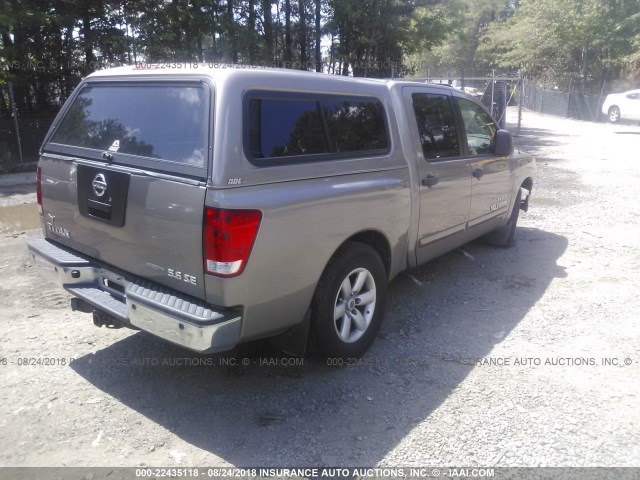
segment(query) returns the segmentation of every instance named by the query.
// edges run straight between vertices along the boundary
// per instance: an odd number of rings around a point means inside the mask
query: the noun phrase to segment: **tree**
[[[308,62],[307,49],[307,22],[306,7],[305,0],[299,0],[298,4],[299,20],[299,34],[300,56],[300,68],[305,69]]]
[[[368,76],[381,77],[411,73],[409,69],[403,62],[407,55],[422,49],[429,49],[441,43],[452,23],[447,11],[435,0],[408,1],[394,0],[329,0],[329,6],[332,12],[329,22],[329,29],[336,40],[333,50],[333,55],[339,65],[338,71],[344,75],[352,73],[357,76]]]
[[[640,30],[640,18],[637,1],[625,0],[612,1],[604,0],[522,0],[514,16],[505,21],[492,23],[478,50],[479,56],[497,67],[519,69],[535,76],[544,77],[565,89],[571,81],[583,91],[596,91],[604,79],[616,78],[621,69],[621,62],[634,52],[634,39]]]
[[[322,72],[322,65],[321,42],[322,37],[321,24],[321,15],[322,9],[321,0],[315,0],[315,54],[316,72]]]
[[[263,40],[264,48],[263,58],[267,64],[271,64],[274,60],[274,41],[273,22],[271,8],[272,4],[272,0],[262,0],[263,20],[264,42]]]
[[[204,60],[213,53],[230,61],[237,50],[234,46],[235,38],[233,25],[229,23],[229,17],[233,18],[233,0],[224,0],[224,4],[217,0],[213,2],[204,0],[173,0],[165,2],[157,2],[153,0],[135,0],[132,4],[137,4],[137,8],[132,15],[137,17],[135,36],[140,52],[145,61],[154,62],[164,61],[179,62]]]
[[[34,0],[3,0],[0,4],[0,60],[2,64],[0,71],[0,144],[3,151],[9,150],[11,158],[23,158],[29,161],[35,161],[42,140],[61,103],[65,100],[82,77],[103,65],[117,65],[127,61],[127,43],[125,32],[118,28],[120,20],[116,12],[123,11],[118,1],[98,2],[94,0],[71,0],[67,2],[42,2]]]
[[[418,68],[418,73],[422,76],[442,76],[457,75],[463,70],[468,75],[479,69],[481,63],[476,54],[481,39],[486,32],[489,26],[498,21],[502,21],[512,15],[518,3],[511,0],[459,0],[448,5],[449,16],[458,20],[450,24],[451,30],[448,32],[444,32],[445,38],[442,45],[434,47],[431,51],[417,53],[409,58]],[[477,72],[481,75],[487,72]]]

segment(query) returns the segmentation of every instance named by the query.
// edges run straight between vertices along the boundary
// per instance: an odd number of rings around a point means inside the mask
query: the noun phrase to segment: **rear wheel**
[[[486,241],[492,245],[505,248],[512,248],[516,243],[516,238],[515,233],[520,210],[522,189],[519,187],[512,211],[507,224],[488,234],[484,237]]]
[[[617,106],[613,106],[609,109],[608,113],[608,117],[609,121],[613,123],[617,123],[621,118],[620,110]]]
[[[370,246],[359,243],[348,243],[337,252],[326,267],[316,290],[312,305],[310,344],[313,352],[323,357],[357,357],[362,355],[372,344],[379,329],[384,315],[387,280],[386,270],[378,253]]]

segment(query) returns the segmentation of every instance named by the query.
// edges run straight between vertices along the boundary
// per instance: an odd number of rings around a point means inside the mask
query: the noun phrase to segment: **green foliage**
[[[637,78],[640,62],[640,0],[163,0],[0,0],[0,114],[9,116],[11,108],[8,82],[20,115],[54,110],[70,93],[81,77],[99,68],[137,62],[223,62],[255,64],[314,70],[320,61],[324,71],[337,74],[388,78],[392,75],[458,73],[463,67],[469,76],[475,67],[519,69],[565,86],[571,80],[575,86],[587,90],[619,75]]]
[[[357,76],[390,76],[394,74],[402,76],[413,72],[403,63],[407,56],[419,50],[428,49],[442,42],[455,20],[447,16],[447,12],[438,2],[427,2],[392,0],[330,0],[329,5],[332,12],[328,25],[329,30],[334,40],[331,62],[333,72],[345,74],[352,73]]]
[[[463,69],[466,75],[472,74],[482,66],[483,62],[476,57],[476,52],[482,37],[492,23],[501,21],[513,15],[514,9],[513,2],[508,0],[453,0],[447,4],[448,14],[453,19],[449,30],[441,33],[442,43],[429,51],[419,53],[411,57],[412,63],[420,67],[417,73],[421,76],[446,76],[450,74],[459,75]],[[482,74],[487,72],[478,72]]]
[[[625,61],[639,47],[633,43],[639,32],[640,5],[637,0],[523,0],[514,16],[505,21],[492,24],[478,49],[478,56],[497,67],[522,69],[526,73],[539,77],[543,76],[566,90],[571,80],[575,87],[585,91],[596,90],[603,80],[615,78],[626,66]]]

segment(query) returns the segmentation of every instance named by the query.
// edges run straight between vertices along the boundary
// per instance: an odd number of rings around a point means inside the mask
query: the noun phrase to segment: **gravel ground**
[[[25,251],[27,239],[41,235],[38,230],[1,234],[0,253],[0,466],[128,466],[153,465],[266,467],[271,466],[640,466],[640,297],[640,218],[634,206],[640,178],[640,127],[579,122],[526,112],[522,131],[515,144],[537,156],[539,171],[529,212],[521,216],[517,247],[509,250],[495,249],[477,242],[401,276],[391,284],[385,323],[373,348],[358,364],[336,367],[313,360],[282,359],[265,343],[250,344],[225,355],[198,357],[138,331],[95,329],[88,314],[70,312],[68,295],[41,275],[42,271],[29,263]],[[23,198],[33,195],[33,187],[17,188],[0,183],[0,199]],[[23,359],[36,359],[35,365],[24,365]],[[37,365],[50,358],[54,365]]]
[[[28,173],[21,173],[0,175],[0,207],[4,207],[25,204],[30,204],[36,202],[35,188],[36,178],[35,171]]]

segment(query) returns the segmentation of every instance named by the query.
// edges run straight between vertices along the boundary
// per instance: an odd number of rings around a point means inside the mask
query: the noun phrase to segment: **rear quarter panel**
[[[390,244],[392,251],[391,276],[406,267],[407,249],[407,232],[411,208],[407,170],[403,169],[376,172],[232,189],[208,189],[206,204],[213,207],[259,209],[263,214],[261,225],[245,271],[238,277],[224,279],[206,275],[207,302],[228,307],[243,305],[244,309],[242,339],[247,340],[278,332],[301,322],[310,304],[318,281],[330,258],[341,245],[356,233],[373,230],[382,233]]]

